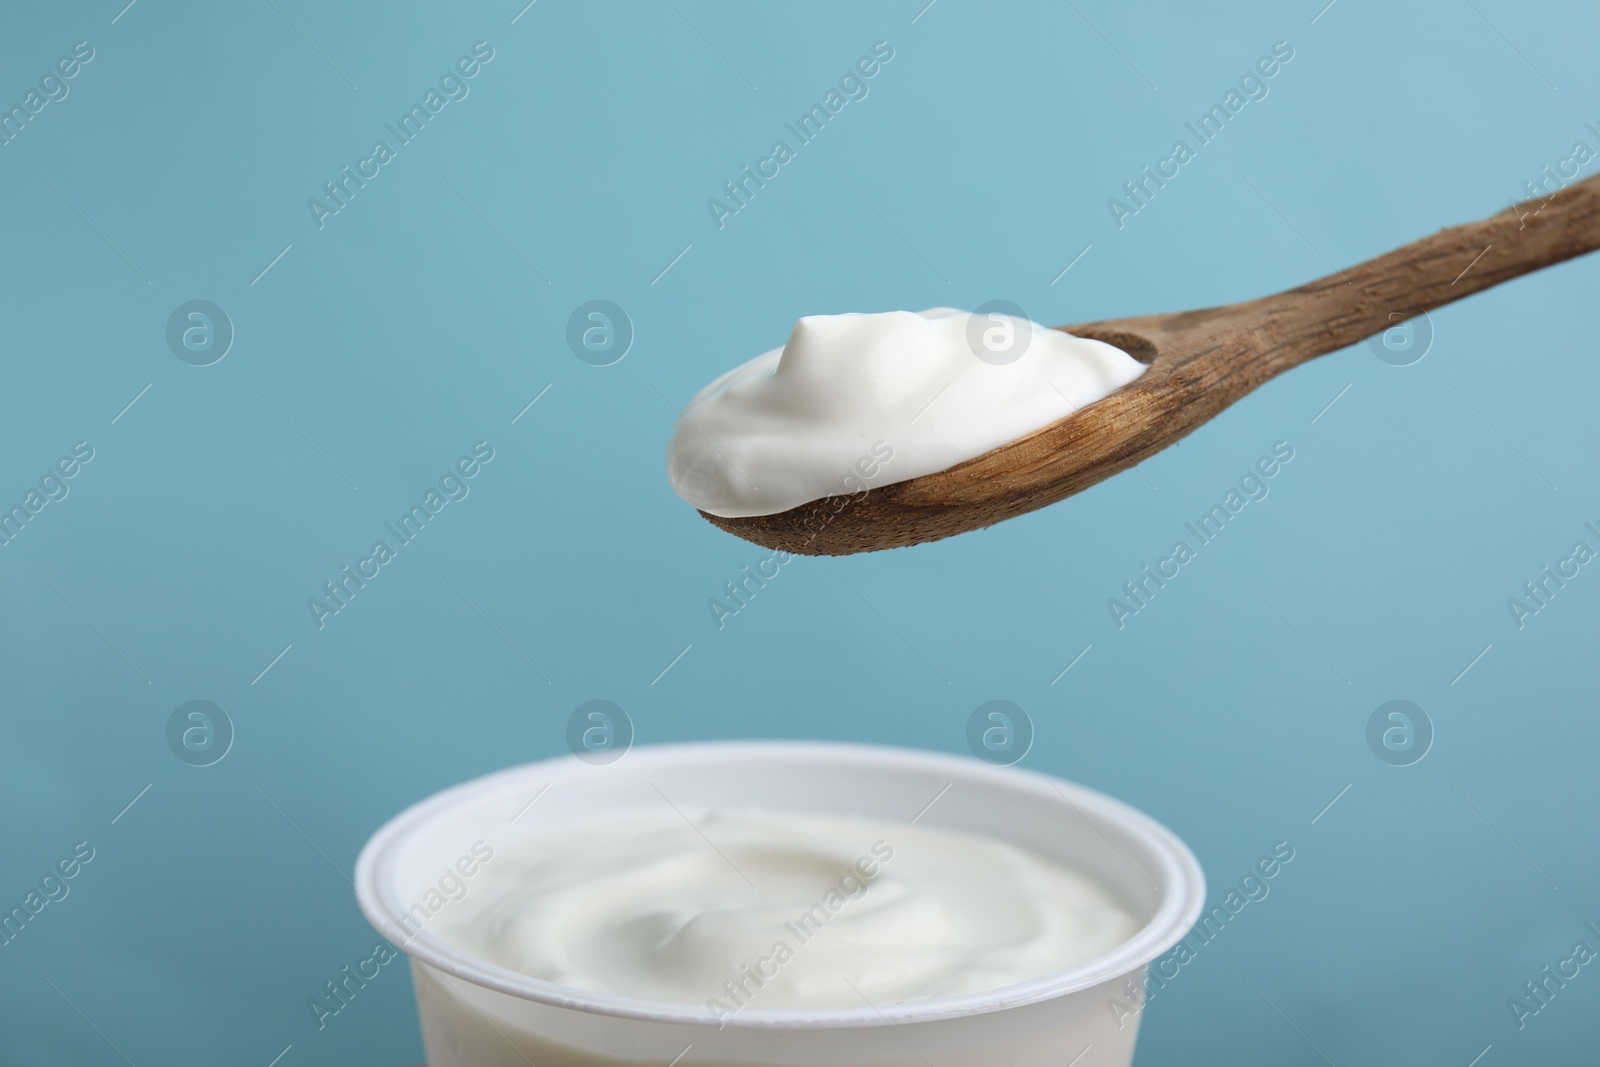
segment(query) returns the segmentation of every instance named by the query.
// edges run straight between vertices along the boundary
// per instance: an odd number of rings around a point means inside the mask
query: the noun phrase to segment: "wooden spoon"
[[[912,545],[971,531],[1047,506],[1139,463],[1185,436],[1273,377],[1317,356],[1340,349],[1432,309],[1530,272],[1600,248],[1600,181],[1600,175],[1511,207],[1488,219],[1446,229],[1381,256],[1277,295],[1214,308],[1087,323],[1059,329],[1114,345],[1150,366],[1140,379],[1046,427],[953,467],[858,494],[829,497],[770,515],[730,518],[701,513],[710,523],[758,545],[807,555],[842,555]]]

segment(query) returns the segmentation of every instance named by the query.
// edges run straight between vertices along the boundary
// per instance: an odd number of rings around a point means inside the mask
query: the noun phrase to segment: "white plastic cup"
[[[1087,788],[1041,774],[923,751],[832,743],[735,741],[636,748],[617,763],[596,767],[570,756],[508,769],[436,794],[401,813],[378,831],[363,849],[355,870],[358,902],[372,925],[410,956],[429,1067],[791,1067],[824,1064],[840,1067],[1062,1067],[1129,1067],[1134,1048],[1145,967],[1186,935],[1204,904],[1204,880],[1197,859],[1174,834],[1141,812]],[[430,902],[446,899],[439,887],[470,895],[476,855],[537,828],[664,806],[663,796],[682,809],[739,806],[861,817],[946,828],[999,839],[1069,865],[1101,881],[1142,924],[1135,935],[1113,951],[1071,969],[983,993],[845,1008],[766,1010],[750,1007],[718,1022],[704,1006],[649,1002],[568,988],[517,973],[454,949],[429,930]]]

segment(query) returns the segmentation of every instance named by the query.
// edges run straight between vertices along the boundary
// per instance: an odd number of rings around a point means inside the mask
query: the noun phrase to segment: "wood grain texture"
[[[1145,374],[1116,393],[1024,437],[949,469],[852,495],[831,497],[772,515],[732,518],[700,513],[716,526],[759,545],[807,555],[840,555],[912,545],[975,530],[1054,503],[1127,469],[1178,440],[1266,381],[1314,357],[1346,347],[1408,319],[1505,281],[1600,248],[1600,176],[1476,222],[1454,227],[1280,294],[1221,307],[1059,327],[1070,333],[1111,343],[1150,365]]]

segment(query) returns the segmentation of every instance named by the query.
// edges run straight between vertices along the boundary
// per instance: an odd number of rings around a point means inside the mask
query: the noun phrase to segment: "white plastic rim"
[[[377,831],[362,850],[355,869],[356,897],[371,925],[411,957],[460,980],[530,1001],[614,1018],[729,1029],[779,1030],[879,1027],[981,1015],[1070,995],[1135,973],[1175,945],[1193,925],[1204,905],[1204,876],[1196,857],[1174,833],[1144,813],[1095,790],[1044,774],[937,753],[880,746],[804,741],[724,741],[635,747],[618,763],[599,768],[569,756],[513,767],[434,794],[400,813]],[[668,772],[716,775],[718,768],[747,770],[765,765],[812,769],[820,780],[843,774],[923,775],[1036,804],[1041,800],[1086,821],[1155,889],[1156,906],[1136,934],[1113,950],[1076,967],[985,992],[852,1008],[745,1010],[718,1022],[700,1005],[647,1001],[561,986],[489,963],[459,950],[423,928],[408,939],[394,936],[409,905],[399,889],[406,846],[420,835],[466,819],[488,806],[524,801],[547,788],[585,779],[591,791],[600,775],[616,779],[616,785],[636,785]]]

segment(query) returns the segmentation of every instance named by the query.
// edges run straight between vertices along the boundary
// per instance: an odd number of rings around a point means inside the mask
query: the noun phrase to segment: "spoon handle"
[[[1236,307],[1267,331],[1268,372],[1273,375],[1310,359],[1360,341],[1412,317],[1541,268],[1600,249],[1600,175],[1567,186],[1553,194],[1514,205],[1487,219],[1450,228],[1289,291]]]

